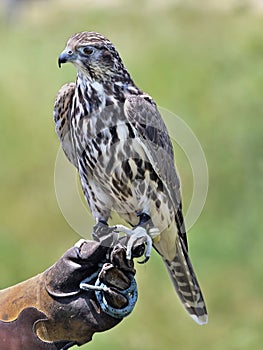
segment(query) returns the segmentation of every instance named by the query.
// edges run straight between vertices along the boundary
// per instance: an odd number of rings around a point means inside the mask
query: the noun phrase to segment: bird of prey
[[[149,257],[152,244],[162,258],[168,270],[176,291],[183,305],[192,318],[199,324],[205,324],[208,320],[206,308],[202,293],[188,255],[188,246],[182,210],[179,179],[175,170],[173,147],[165,125],[153,99],[136,86],[112,43],[101,34],[94,32],[81,32],[70,37],[63,52],[59,55],[58,64],[70,62],[77,68],[76,83],[66,83],[59,91],[54,105],[54,117],[57,134],[67,158],[77,168],[85,198],[97,224],[106,227],[112,211],[116,211],[131,227],[117,225],[119,229],[130,236],[127,248],[127,259],[131,258],[131,251],[133,244],[138,238],[145,238],[146,247],[145,260]]]

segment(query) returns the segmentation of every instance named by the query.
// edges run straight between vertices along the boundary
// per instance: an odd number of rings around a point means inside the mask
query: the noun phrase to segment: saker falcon
[[[112,211],[116,211],[132,228],[117,225],[118,229],[130,236],[127,252],[127,258],[131,258],[132,244],[140,237],[144,237],[146,242],[146,261],[150,254],[152,244],[162,258],[168,270],[176,291],[183,305],[192,318],[199,324],[207,324],[208,318],[205,303],[188,254],[188,246],[182,210],[179,179],[175,170],[173,147],[165,125],[153,99],[136,86],[112,43],[98,32],[81,32],[70,37],[63,52],[59,56],[59,65],[70,61],[77,69],[76,83],[67,83],[59,90],[54,107],[54,117],[57,133],[66,156],[78,171],[84,195],[97,225],[106,226]]]

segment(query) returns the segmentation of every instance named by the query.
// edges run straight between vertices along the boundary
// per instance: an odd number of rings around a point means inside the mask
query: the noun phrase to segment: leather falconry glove
[[[110,248],[99,242],[82,240],[69,250],[50,268],[34,277],[16,285],[0,291],[0,350],[7,350],[50,350],[67,349],[74,345],[81,345],[90,341],[95,332],[103,332],[115,326],[132,311],[137,299],[137,289],[134,277],[135,273],[133,261],[126,259],[126,239],[120,239]],[[134,258],[142,255],[141,245],[134,248]]]

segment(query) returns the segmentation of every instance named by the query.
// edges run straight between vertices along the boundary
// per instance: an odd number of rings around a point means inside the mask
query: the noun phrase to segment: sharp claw
[[[145,264],[150,258],[150,256],[145,257],[142,261],[138,261],[139,264]]]

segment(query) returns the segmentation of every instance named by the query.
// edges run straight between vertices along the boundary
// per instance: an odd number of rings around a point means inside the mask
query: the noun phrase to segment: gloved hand
[[[69,249],[52,267],[40,274],[26,281],[4,290],[0,291],[0,350],[18,350],[67,349],[74,345],[81,345],[90,341],[95,332],[103,332],[117,325],[132,309],[136,301],[136,284],[134,278],[135,272],[132,260],[127,261],[125,246],[119,240],[111,249],[95,241],[84,241]],[[91,289],[97,279],[96,291]],[[82,283],[84,290],[80,288],[80,283],[86,279],[86,283]],[[133,292],[128,290],[133,283]],[[121,292],[128,289],[127,293]]]

